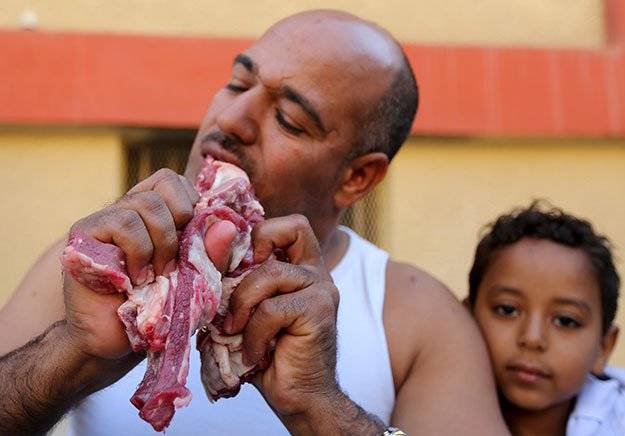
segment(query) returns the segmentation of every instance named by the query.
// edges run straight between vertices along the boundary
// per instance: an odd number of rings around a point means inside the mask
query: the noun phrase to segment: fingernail
[[[175,259],[170,260],[165,266],[163,270],[162,275],[168,276],[176,269],[177,265],[177,263]]]
[[[150,276],[153,276],[152,268],[148,266],[144,266],[139,272],[136,279],[136,285],[139,286],[144,285],[150,278]]]
[[[228,312],[225,317],[223,325],[224,331],[227,333],[231,333],[233,321],[232,313]]]

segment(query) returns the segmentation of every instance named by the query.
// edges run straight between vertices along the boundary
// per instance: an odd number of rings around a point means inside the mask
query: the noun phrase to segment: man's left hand
[[[294,215],[287,217],[272,219],[256,224],[253,233],[255,261],[264,263],[245,277],[233,294],[230,301],[230,315],[226,318],[225,327],[226,333],[233,334],[243,332],[243,353],[246,363],[254,364],[266,358],[271,351],[270,344],[276,340],[272,358],[268,367],[257,375],[253,382],[280,417],[305,413],[321,398],[341,393],[336,381],[336,318],[339,299],[339,293],[323,263],[318,243],[306,217]],[[275,248],[282,249],[291,263],[269,259]]]

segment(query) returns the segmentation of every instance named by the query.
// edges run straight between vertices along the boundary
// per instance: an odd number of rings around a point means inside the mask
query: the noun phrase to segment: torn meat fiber
[[[127,273],[124,254],[117,246],[101,242],[78,232],[71,234],[61,259],[64,270],[90,289],[101,293],[124,292],[129,299],[118,308],[118,314],[125,326],[133,351],[147,350],[148,362],[147,370],[131,401],[140,411],[139,415],[159,432],[169,425],[176,409],[187,405],[191,399],[191,392],[185,387],[189,364],[190,340],[198,328],[203,329],[202,353],[207,362],[202,370],[202,378],[210,400],[237,394],[241,383],[256,369],[242,365],[240,347],[242,340],[241,335],[231,336],[224,335],[220,327],[227,308],[230,293],[248,272],[254,268],[251,241],[251,231],[254,225],[263,219],[264,211],[255,197],[247,175],[237,167],[208,157],[197,179],[195,188],[201,194],[193,216],[181,235],[176,269],[168,276],[149,274],[147,284],[133,287]],[[209,259],[204,246],[204,235],[210,226],[221,219],[233,222],[238,231],[233,247],[230,264],[223,276]]]

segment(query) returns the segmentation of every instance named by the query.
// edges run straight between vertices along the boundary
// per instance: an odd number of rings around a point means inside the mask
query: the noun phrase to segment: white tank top
[[[331,273],[340,294],[340,303],[338,313],[338,350],[337,371],[340,385],[350,398],[369,412],[376,415],[388,424],[394,407],[395,395],[389,356],[382,318],[385,283],[385,274],[388,254],[362,238],[347,228],[341,227],[350,237],[349,247],[345,255]],[[177,410],[170,425],[165,432],[168,436],[203,434],[249,435],[253,431],[265,436],[289,434],[262,397],[252,385],[246,383],[235,398],[222,399],[211,405],[207,400],[199,376],[199,353],[192,351],[187,385],[194,396],[188,407]],[[150,425],[138,417],[138,412],[129,400],[145,373],[145,360],[117,383],[85,399],[70,415],[70,435],[82,436],[137,435],[154,436],[155,432]]]

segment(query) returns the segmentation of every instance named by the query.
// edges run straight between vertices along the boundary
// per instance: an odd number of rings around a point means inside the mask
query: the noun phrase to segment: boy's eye
[[[299,135],[305,132],[304,130],[293,125],[287,121],[282,113],[279,109],[276,109],[276,114],[275,116],[278,123],[286,130],[290,133],[295,135]]]
[[[553,323],[555,326],[562,327],[572,329],[579,328],[581,325],[581,323],[573,318],[568,316],[557,316],[553,318]]]
[[[495,314],[496,313],[503,316],[510,317],[518,316],[518,309],[515,307],[511,305],[507,304],[499,304],[494,307]]]

